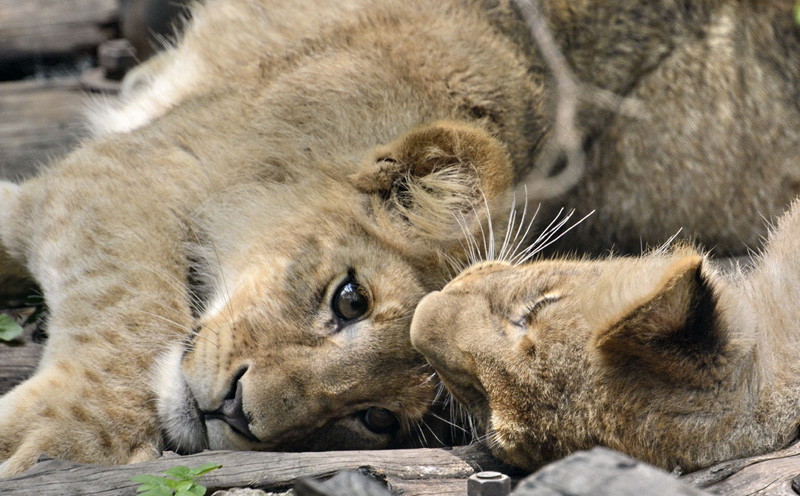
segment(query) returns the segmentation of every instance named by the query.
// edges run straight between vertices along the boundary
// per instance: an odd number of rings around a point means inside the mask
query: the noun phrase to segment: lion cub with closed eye
[[[706,257],[687,245],[638,257],[611,257],[604,260],[551,260],[516,266],[501,260],[481,262],[466,269],[439,292],[428,294],[417,307],[411,329],[413,346],[425,355],[455,398],[465,403],[486,431],[490,448],[503,460],[530,470],[575,450],[603,444],[667,469],[693,470],[736,457],[755,455],[782,447],[797,436],[800,417],[800,362],[796,357],[800,336],[800,201],[796,201],[771,234],[762,256],[751,270],[724,276]]]

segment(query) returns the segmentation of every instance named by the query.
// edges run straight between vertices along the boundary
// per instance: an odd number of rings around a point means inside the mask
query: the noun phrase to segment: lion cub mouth
[[[220,446],[242,445],[242,449],[252,449],[266,445],[252,433],[249,427],[249,420],[244,412],[242,404],[243,390],[240,380],[247,370],[246,366],[236,373],[231,381],[229,389],[218,408],[205,412],[200,406],[191,388],[185,379],[181,367],[184,347],[176,346],[167,354],[162,363],[157,383],[158,403],[158,413],[162,426],[162,433],[166,440],[166,446],[182,454],[189,454]],[[231,441],[227,435],[221,434],[226,429],[222,426],[226,424],[241,442]]]

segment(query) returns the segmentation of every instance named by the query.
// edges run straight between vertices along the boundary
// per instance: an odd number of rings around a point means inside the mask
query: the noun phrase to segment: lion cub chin
[[[795,355],[800,339],[800,201],[796,201],[771,234],[765,250],[751,270],[728,275],[718,272],[707,258],[688,246],[659,250],[638,258],[609,258],[602,260],[551,260],[515,266],[504,261],[489,261],[470,266],[439,292],[429,293],[417,307],[411,331],[413,345],[426,356],[454,397],[467,405],[486,432],[489,446],[503,460],[530,470],[575,450],[602,444],[668,469],[693,470],[735,457],[754,455],[782,447],[796,437],[800,420],[800,362]]]

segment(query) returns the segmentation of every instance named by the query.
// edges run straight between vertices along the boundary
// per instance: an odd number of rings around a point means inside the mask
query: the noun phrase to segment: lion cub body
[[[489,433],[489,446],[505,461],[530,469],[575,450],[603,444],[668,469],[692,470],[733,458],[759,454],[782,447],[797,436],[800,419],[800,367],[795,352],[800,341],[800,202],[796,202],[772,233],[762,255],[753,268],[730,275],[717,271],[709,260],[688,247],[657,251],[639,258],[543,261],[519,266],[489,260],[467,269],[439,292],[424,297],[416,311],[411,330],[413,345],[425,355],[454,396],[467,404]]]
[[[417,300],[446,281],[446,259],[459,256],[462,228],[477,233],[485,216],[471,207],[485,199],[496,209],[515,173],[512,160],[522,165],[530,152],[525,131],[533,126],[541,94],[517,45],[485,19],[477,5],[435,1],[291,2],[224,0],[199,4],[183,41],[132,76],[126,97],[102,112],[105,130],[25,184],[0,188],[0,235],[8,255],[25,264],[48,298],[49,341],[36,374],[0,399],[0,475],[17,474],[42,455],[95,463],[123,463],[152,458],[165,446],[187,453],[208,448],[294,450],[399,446],[411,442],[436,392],[430,369],[410,345],[407,329]],[[483,102],[497,104],[490,119],[472,115]]]

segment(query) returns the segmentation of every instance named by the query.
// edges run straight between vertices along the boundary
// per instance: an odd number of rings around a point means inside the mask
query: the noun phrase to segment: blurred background
[[[86,132],[81,115],[90,99],[115,93],[125,72],[138,63],[148,58],[168,40],[173,39],[188,13],[187,6],[190,0],[0,0],[0,178],[19,180],[32,175],[40,165],[67,152]]]

